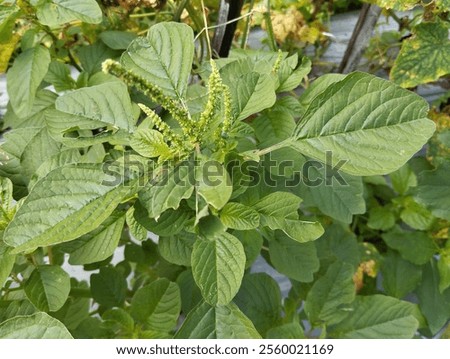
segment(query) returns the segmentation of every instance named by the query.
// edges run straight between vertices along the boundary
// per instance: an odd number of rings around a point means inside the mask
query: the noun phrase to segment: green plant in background
[[[193,29],[180,23],[161,23],[151,27],[146,37],[136,37],[119,58],[82,62],[77,89],[56,86],[67,79],[66,73],[49,74],[52,55],[40,43],[19,54],[7,75],[10,103],[4,125],[11,127],[2,146],[0,281],[3,290],[0,305],[0,337],[38,337],[42,327],[52,329],[44,332],[51,337],[100,338],[297,338],[318,335],[336,338],[406,338],[435,335],[449,320],[448,207],[444,177],[448,172],[448,160],[435,154],[434,159],[419,157],[405,164],[433,135],[436,125],[428,119],[428,104],[417,95],[390,82],[368,74],[328,75],[317,78],[299,98],[293,93],[311,70],[311,62],[286,53],[234,50],[228,59],[196,63]],[[293,284],[284,300],[277,284],[268,274],[249,271],[259,254]],[[71,278],[62,267],[65,259],[91,273],[89,283]],[[118,247],[124,249],[124,259],[119,262],[111,260]],[[418,305],[408,299],[412,292],[419,298]],[[383,281],[381,287],[375,284],[381,270]],[[159,236],[158,242],[148,237],[148,231]],[[54,85],[55,91],[43,88],[48,82]],[[192,76],[193,61],[197,72]]]

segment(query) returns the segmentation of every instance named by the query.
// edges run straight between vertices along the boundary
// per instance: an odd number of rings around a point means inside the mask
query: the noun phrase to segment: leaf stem
[[[266,154],[282,148],[284,147],[288,147],[289,146],[292,139],[289,138],[285,140],[276,144],[260,150],[254,151],[254,154],[258,156],[262,156]]]

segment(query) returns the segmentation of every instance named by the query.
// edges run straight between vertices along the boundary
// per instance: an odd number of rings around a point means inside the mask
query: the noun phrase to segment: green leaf
[[[138,129],[133,135],[131,139],[130,146],[137,152],[141,155],[145,157],[159,157],[166,158],[170,157],[171,153],[169,147],[165,141],[163,135],[158,131],[150,129]]]
[[[82,46],[76,51],[82,67],[85,72],[82,72],[78,80],[78,83],[83,75],[87,77],[101,71],[103,62],[108,59],[113,59],[118,57],[121,55],[121,51],[114,50],[110,48],[100,41],[98,41],[92,45]],[[90,77],[90,82],[94,77]],[[85,86],[88,84],[86,82]]]
[[[344,80],[334,83],[313,100],[298,125],[292,142],[286,142],[304,154],[350,174],[363,176],[389,173],[399,168],[426,143],[436,129],[434,123],[427,119],[428,105],[422,98],[387,81],[368,74],[356,72],[346,76]]]
[[[234,231],[233,235],[237,237],[242,244],[243,245],[246,258],[246,263],[245,268],[249,268],[254,262],[260,254],[263,243],[263,238],[260,233],[256,230],[248,230],[244,231]]]
[[[64,251],[70,254],[69,263],[72,265],[83,265],[98,262],[104,260],[113,255],[119,243],[125,221],[125,212],[117,211],[111,214],[100,226],[93,231],[84,235],[79,238],[64,245]]]
[[[233,302],[225,306],[221,306],[213,307],[208,304],[203,302],[191,311],[175,336],[178,339],[260,339],[261,337],[251,322],[239,309]]]
[[[0,338],[3,339],[73,339],[70,333],[62,323],[43,312],[39,312],[30,316],[19,316],[8,320],[0,324]]]
[[[287,110],[274,109],[265,112],[252,121],[252,126],[254,127],[256,135],[259,141],[263,143],[267,141],[280,141],[291,137],[295,128],[295,121],[292,115]]]
[[[404,202],[405,207],[400,214],[400,218],[409,226],[415,229],[420,230],[426,230],[430,228],[436,219],[428,210],[421,205],[415,202],[412,197],[406,197]]]
[[[232,102],[232,116],[237,120],[243,120],[252,115],[265,109],[272,107],[276,100],[275,88],[273,78],[266,74],[262,74],[254,72],[249,72],[251,73],[235,74],[231,75],[223,74],[223,83],[228,86],[230,90]]]
[[[248,230],[253,229],[258,227],[260,219],[258,212],[252,208],[239,203],[233,203],[229,203],[224,206],[220,213],[220,218],[223,224],[229,228],[241,230]]]
[[[227,203],[231,196],[233,189],[230,178],[227,171],[223,165],[218,162],[208,161],[201,163],[199,168],[196,168],[196,176],[197,182],[196,189],[198,194],[203,197],[208,204],[219,210]]]
[[[122,55],[121,62],[127,69],[132,71],[137,75],[141,76],[153,84],[159,86],[166,95],[180,99],[184,99],[187,91],[188,81],[191,70],[194,51],[194,46],[193,31],[188,25],[174,22],[164,22],[152,26],[150,29],[146,38],[140,37],[136,39],[131,43],[126,52]]]
[[[19,7],[15,5],[5,6],[0,4],[0,43],[2,43],[2,46],[12,38],[15,21],[21,14]],[[5,71],[0,71],[0,73],[3,72]],[[17,38],[16,40],[16,41],[20,38]],[[6,62],[6,67],[8,64]]]
[[[419,305],[421,310],[427,321],[430,330],[433,336],[440,331],[450,318],[450,290],[448,289],[441,293],[439,292],[440,277],[438,269],[436,265],[436,261],[432,260],[423,270],[422,282],[417,290],[417,295],[419,299]]]
[[[252,321],[259,333],[264,335],[268,329],[279,324],[281,320],[281,295],[279,287],[276,281],[267,274],[263,273],[254,273],[244,276],[241,287],[234,301],[244,314]]]
[[[27,177],[31,177],[43,163],[59,153],[60,153],[62,145],[54,140],[50,135],[48,130],[44,127],[32,137],[23,150],[20,160],[20,164],[23,172]]]
[[[417,309],[412,303],[401,301],[394,298],[381,295],[372,295],[370,296],[358,296],[354,303],[354,311],[342,322],[330,329],[330,335],[333,337],[351,339],[412,339],[419,325],[417,317]]]
[[[10,275],[12,270],[14,266],[16,256],[11,254],[10,251],[11,253],[12,248],[8,247],[0,240],[0,289],[4,284]]]
[[[450,287],[450,243],[448,240],[447,242],[447,252],[442,253],[439,258],[438,261],[437,265],[439,273],[440,280],[439,283],[439,289],[440,293],[443,293],[446,289]]]
[[[76,85],[75,80],[71,76],[70,69],[67,65],[57,61],[53,60],[50,64],[46,75],[44,81],[51,83],[54,87],[57,92],[65,91],[74,89]]]
[[[372,207],[369,212],[369,218],[367,224],[368,227],[373,229],[380,230],[387,230],[391,228],[395,225],[396,221],[396,217],[391,208],[385,207]]]
[[[75,20],[80,20],[87,23],[98,24],[102,21],[102,13],[99,6],[95,0],[79,0],[75,1],[69,0],[45,0],[38,3],[36,14],[41,24],[54,27],[68,23]]]
[[[136,38],[136,34],[131,32],[121,31],[108,30],[103,32],[99,34],[99,38],[110,48],[116,50],[123,50],[127,49],[131,42]]]
[[[180,291],[178,285],[164,278],[157,280],[146,286],[139,289],[135,294],[131,302],[131,315],[136,321],[144,324],[147,329],[163,332],[168,332],[176,326],[181,307]]]
[[[314,243],[301,243],[294,241],[288,237],[278,232],[274,240],[269,241],[269,252],[271,261],[276,270],[292,279],[302,282],[313,282],[313,274],[319,270],[319,261]]]
[[[291,193],[285,192],[275,192],[266,196],[257,202],[253,204],[253,208],[261,214],[261,224],[274,230],[276,229],[280,229],[293,239],[301,243],[315,240],[323,234],[324,230],[319,222],[313,222],[298,220],[298,209],[302,199]]]
[[[38,45],[23,52],[16,58],[13,65],[7,73],[7,87],[8,93],[12,107],[16,115],[20,117],[25,117],[31,112],[38,87],[46,75],[50,62],[50,54],[47,48]]]
[[[187,269],[178,276],[177,281],[178,286],[179,284],[182,304],[182,311],[184,315],[188,313],[203,300],[201,293],[195,282],[190,269]]]
[[[42,265],[35,268],[26,282],[25,281],[24,289],[28,298],[33,304],[37,308],[42,311],[57,311],[63,306],[67,299],[71,288],[69,275],[59,266],[51,265]]]
[[[125,130],[133,133],[134,125],[133,113],[130,99],[126,85],[120,82],[112,82],[87,88],[83,88],[69,92],[60,97],[56,101],[56,109],[63,112],[78,116],[82,116],[96,121],[100,121],[106,124],[111,124],[116,128]]]
[[[112,267],[101,267],[99,273],[92,274],[90,278],[90,283],[92,296],[95,301],[106,308],[119,307],[123,305],[126,298],[127,283],[121,272]]]
[[[422,268],[405,260],[393,251],[389,251],[385,256],[381,266],[382,280],[383,280],[382,285],[388,295],[401,299],[414,290],[419,284],[422,278]]]
[[[187,233],[181,233],[183,234],[166,237],[160,237],[159,239],[158,246],[161,256],[166,260],[171,263],[179,265],[187,266],[191,266],[191,257],[194,244],[196,239],[195,236]]]
[[[297,321],[292,323],[288,323],[277,327],[272,328],[267,332],[266,337],[268,339],[284,339],[282,340],[291,339],[306,339],[303,329]]]
[[[308,168],[308,176],[304,186],[310,195],[310,202],[305,200],[305,205],[313,205],[320,209],[325,214],[339,221],[346,223],[351,223],[353,215],[365,213],[366,209],[365,202],[363,196],[363,185],[361,177],[356,177],[340,172],[335,172],[329,167],[324,166],[316,162],[316,165],[313,165]]]
[[[297,88],[304,79],[311,71],[311,60],[307,57],[303,57],[301,63],[297,67],[298,61],[298,55],[294,54],[282,62],[279,70],[277,74],[280,82],[277,92],[288,92],[293,90]]]
[[[299,97],[299,101],[301,106],[306,113],[306,110],[315,98],[326,90],[333,84],[341,81],[345,79],[346,75],[340,74],[326,74],[321,76],[314,81]]]
[[[351,308],[350,304],[353,302],[356,292],[353,280],[354,270],[353,266],[347,263],[335,262],[328,269],[325,275],[319,278],[314,284],[308,293],[305,303],[304,310],[312,324],[321,324],[324,322],[329,325],[338,323],[345,318]]]
[[[117,328],[122,332],[124,332],[129,335],[132,335],[134,329],[135,323],[133,319],[130,314],[121,308],[113,308],[115,309],[110,309],[106,311],[102,314],[102,318],[105,322],[108,327]]]
[[[148,232],[146,228],[135,218],[135,206],[133,206],[128,209],[126,213],[126,223],[128,227],[130,234],[136,239],[140,241],[145,241],[148,237]]]
[[[409,188],[417,185],[417,181],[416,177],[409,164],[406,164],[400,168],[396,171],[390,174],[389,176],[392,182],[392,185],[396,192],[403,196],[407,192]]]
[[[120,202],[132,192],[135,180],[124,186],[123,178],[113,177],[104,171],[102,164],[74,164],[57,168],[51,172],[44,178],[37,182],[5,231],[4,238],[5,243],[15,248],[14,252],[28,251],[43,246],[70,241],[95,229],[110,215]],[[117,176],[118,172],[113,173]]]
[[[416,192],[415,199],[420,203],[427,207],[436,217],[442,218],[450,220],[450,200],[448,194],[450,191],[450,184],[448,180],[448,175],[450,172],[450,162],[447,161],[442,164],[434,171],[425,171],[420,174],[418,180],[418,186]]]
[[[428,262],[432,256],[436,253],[438,249],[432,238],[427,233],[414,231],[406,231],[398,227],[396,227],[389,232],[382,235],[383,239],[389,247],[398,251],[403,258],[417,265],[422,265]]]
[[[225,305],[229,303],[239,290],[244,272],[245,262],[245,253],[242,245],[237,238],[226,232],[217,235],[210,239],[198,239],[194,244],[191,261],[193,274],[195,281],[199,287],[205,300],[212,305]]]
[[[447,74],[450,73],[450,66],[448,59],[450,56],[450,48],[449,31],[447,25],[443,22],[424,22],[414,26],[412,30],[413,36],[403,41],[401,49],[399,54],[395,61],[390,73],[391,79],[403,87],[409,88],[417,85],[434,81]]]
[[[344,227],[338,224],[334,224],[326,228],[323,236],[316,241],[314,243],[317,249],[317,253],[319,257],[321,267],[327,267],[336,261],[352,264],[355,272],[361,261],[359,250],[360,250],[355,234],[346,226]]]
[[[139,200],[148,212],[148,215],[152,218],[157,218],[165,211],[170,208],[175,209],[179,207],[181,200],[189,198],[193,194],[195,180],[194,175],[194,168],[191,163],[185,162],[173,168],[169,168],[163,172],[161,176],[154,180],[148,183],[144,189],[139,192]]]

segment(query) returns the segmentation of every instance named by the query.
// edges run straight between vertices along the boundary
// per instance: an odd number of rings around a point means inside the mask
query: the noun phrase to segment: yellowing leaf
[[[20,38],[20,36],[16,34],[14,34],[9,40],[8,42],[4,43],[1,44],[0,49],[0,74],[5,73],[8,67],[8,64],[12,54],[14,51],[16,45]]]

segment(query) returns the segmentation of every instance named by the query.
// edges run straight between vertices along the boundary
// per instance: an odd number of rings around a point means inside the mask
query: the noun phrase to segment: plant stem
[[[249,15],[247,19],[244,31],[243,37],[241,43],[241,48],[244,49],[246,48],[249,34],[250,30],[250,26],[252,17],[255,0],[251,0],[249,7]]]
[[[267,31],[269,38],[269,44],[270,48],[273,52],[278,50],[276,42],[271,19],[271,13],[270,15],[271,9],[270,0],[266,0],[266,11],[264,14],[264,18],[266,23]]]
[[[206,15],[205,10],[204,0],[201,0],[202,13],[203,17],[204,27],[202,31],[205,31],[206,42],[207,42],[208,59],[211,59],[212,57],[212,51],[211,44],[208,31],[208,23]]]
[[[159,15],[170,15],[173,13],[166,11],[164,12],[153,12],[149,13],[133,14],[129,15],[130,18],[138,18],[153,17]]]
[[[284,147],[287,147],[291,141],[291,139],[287,139],[283,141],[269,147],[259,150],[255,151],[254,154],[258,156],[262,156],[266,154]]]
[[[173,19],[174,21],[179,22],[182,14],[189,1],[190,0],[182,0],[180,3],[180,4],[176,10],[175,15],[174,13]]]

